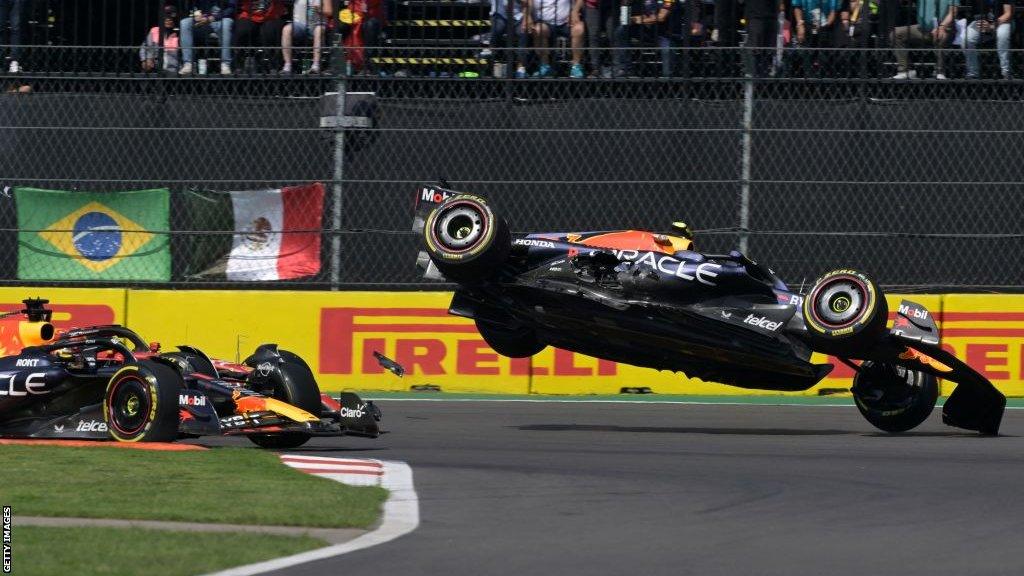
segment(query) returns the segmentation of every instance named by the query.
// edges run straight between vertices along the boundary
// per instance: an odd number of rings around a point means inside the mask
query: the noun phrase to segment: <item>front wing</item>
[[[886,340],[867,358],[893,362],[957,383],[957,386],[945,402],[942,410],[943,422],[951,426],[993,435],[998,434],[1007,399],[989,380],[939,345],[939,332],[930,312],[917,303],[905,300],[900,303],[895,320]]]
[[[362,401],[356,394],[344,393],[337,399],[321,394],[321,410],[318,419],[300,422],[271,410],[246,411],[218,417],[212,405],[202,392],[191,391],[180,396],[180,433],[188,436],[256,434],[301,433],[313,436],[339,436],[348,435],[375,438],[381,434],[379,425],[380,409],[371,402]]]

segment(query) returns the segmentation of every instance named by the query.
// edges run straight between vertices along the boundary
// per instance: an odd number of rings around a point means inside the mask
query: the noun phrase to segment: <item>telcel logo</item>
[[[777,331],[782,324],[782,321],[772,321],[763,316],[754,316],[753,314],[749,314],[744,321],[744,323],[762,328],[771,331]]]
[[[75,431],[82,432],[108,432],[107,424],[101,421],[91,420],[89,421],[80,421]]]

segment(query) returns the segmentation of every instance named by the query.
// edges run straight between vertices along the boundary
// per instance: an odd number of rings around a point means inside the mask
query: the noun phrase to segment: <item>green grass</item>
[[[353,487],[303,473],[284,466],[276,454],[253,449],[229,448],[182,452],[156,452],[110,448],[74,448],[54,446],[0,446],[0,462],[4,463],[3,480],[0,484],[0,503],[12,506],[15,517],[23,515],[166,520],[226,523],[326,527],[369,527],[378,517],[388,491],[375,487]]]
[[[122,528],[96,528],[19,527],[15,524],[12,534],[12,573],[21,576],[180,576],[201,574],[297,553],[325,546],[325,542],[306,536],[287,536],[244,533],[196,533]]]

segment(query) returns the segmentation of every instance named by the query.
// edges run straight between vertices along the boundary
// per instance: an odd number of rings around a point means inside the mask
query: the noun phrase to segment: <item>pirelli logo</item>
[[[946,310],[934,313],[941,337],[941,347],[951,353],[997,385],[1005,389],[1005,383],[1024,381],[1024,312],[983,312]],[[829,360],[837,367],[830,375],[830,379],[853,377],[853,371],[833,358]],[[895,318],[895,312],[890,312],[890,322]]]
[[[1024,317],[1024,312],[983,312],[946,310],[938,315],[943,348],[947,349],[995,384],[1003,384],[999,381],[1017,381],[1024,380]]]
[[[345,307],[321,309],[319,365],[322,374],[354,375],[372,375],[385,373],[372,353],[378,351],[396,360],[411,375],[437,376],[444,375],[489,376],[553,376],[576,377],[617,376],[618,368],[614,362],[592,359],[564,350],[546,351],[532,358],[513,359],[500,356],[487,345],[469,320],[450,316],[445,308],[421,307],[400,308]]]

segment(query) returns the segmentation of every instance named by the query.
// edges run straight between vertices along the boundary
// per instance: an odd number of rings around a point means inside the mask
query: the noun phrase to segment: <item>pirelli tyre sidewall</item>
[[[196,373],[215,378],[217,377],[217,372],[211,361],[198,355],[182,351],[175,351],[161,354],[161,356],[174,362],[179,368],[184,376],[191,373]]]
[[[166,442],[175,440],[178,436],[179,422],[178,395],[182,386],[182,380],[177,371],[166,365],[147,360],[143,360],[122,367],[108,382],[102,407],[104,420],[112,438],[124,442]]]
[[[875,344],[886,329],[888,309],[884,295],[874,282],[864,274],[854,270],[843,269],[829,272],[818,279],[809,294],[804,298],[802,311],[809,338],[818,347],[844,355],[852,355]]]
[[[938,386],[937,379],[934,375],[896,365],[869,361],[863,362],[851,388],[856,406],[867,421],[880,430],[891,433],[905,432],[915,428],[926,420],[934,409],[938,396]]]
[[[481,197],[465,194],[461,194],[452,197],[430,212],[425,221],[423,239],[426,251],[440,271],[446,276],[456,279],[470,278],[491,271],[506,260],[511,248],[511,235],[503,219],[495,215],[490,207]]]

